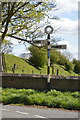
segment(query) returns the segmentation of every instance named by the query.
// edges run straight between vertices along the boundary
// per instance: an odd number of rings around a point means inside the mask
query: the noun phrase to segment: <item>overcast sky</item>
[[[54,34],[51,35],[55,36],[60,37],[64,40],[58,43],[61,44],[67,44],[67,48],[68,48],[67,50],[71,52],[73,54],[73,58],[79,59],[78,58],[78,0],[56,0],[57,4],[57,6],[58,10],[54,12],[54,10],[53,10],[50,12],[48,13],[54,16],[58,16],[61,20],[60,21],[50,20],[52,26],[55,27],[60,27],[60,29]],[[26,47],[21,44],[19,46],[17,40],[15,40],[14,45],[15,43],[13,53],[18,56],[20,54],[24,52],[26,52],[25,48]]]

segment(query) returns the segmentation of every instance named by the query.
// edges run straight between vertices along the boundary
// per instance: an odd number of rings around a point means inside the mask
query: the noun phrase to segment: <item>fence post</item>
[[[12,68],[13,73],[15,73],[16,65],[14,62],[14,66]]]
[[[57,75],[59,75],[59,69],[57,69]]]
[[[32,74],[34,74],[33,70],[32,69]]]
[[[24,73],[24,69],[22,69],[22,73]]]
[[[52,75],[54,75],[54,63],[52,63]]]

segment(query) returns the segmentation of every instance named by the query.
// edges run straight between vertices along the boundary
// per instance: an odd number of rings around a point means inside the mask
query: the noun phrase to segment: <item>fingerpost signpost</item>
[[[51,45],[50,34],[52,34],[53,30],[53,27],[49,25],[45,27],[44,31],[47,35],[47,40],[36,40],[32,42],[36,44],[42,44],[40,43],[46,44],[47,42],[47,56],[48,60],[47,71],[47,88],[49,91],[51,87],[50,86],[50,50],[53,49],[67,49],[67,46],[65,45]]]

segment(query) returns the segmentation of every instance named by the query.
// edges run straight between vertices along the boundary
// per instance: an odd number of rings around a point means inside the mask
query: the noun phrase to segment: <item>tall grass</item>
[[[5,88],[7,89],[3,89],[2,94],[2,102],[5,104],[16,104],[31,105],[35,105],[46,106],[52,108],[61,108],[73,110],[80,110],[80,101],[79,103],[80,97],[80,92],[76,91],[77,92],[63,92],[55,90],[47,91],[43,91],[41,92],[36,90],[30,89],[21,89]]]

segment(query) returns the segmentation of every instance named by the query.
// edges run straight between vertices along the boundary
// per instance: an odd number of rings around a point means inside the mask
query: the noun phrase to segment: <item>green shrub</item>
[[[74,110],[80,110],[80,101],[79,103],[80,96],[80,92],[76,91],[77,92],[73,92],[67,91],[69,92],[63,92],[55,90],[45,91],[42,92],[30,89],[14,89],[12,88],[10,89],[6,88],[8,89],[3,89],[2,94],[3,94],[2,98],[2,102],[5,104],[18,104],[31,105],[35,105],[46,106],[52,108],[62,108]]]
[[[63,94],[59,91],[53,90],[50,91],[45,94],[47,95],[56,96],[61,95]]]
[[[30,95],[29,97],[31,104],[39,105],[43,105],[45,98],[45,94],[43,93],[39,94],[41,93],[37,93],[37,94]]]
[[[74,72],[79,74],[80,72],[80,61],[77,61],[74,66]]]
[[[77,91],[70,94],[75,98],[80,98],[80,93]]]
[[[55,108],[59,108],[61,103],[61,99],[57,97],[54,98],[54,100],[53,98],[51,102],[50,100],[50,106],[49,107]]]
[[[80,106],[78,106],[79,104],[78,105],[78,100],[76,99],[77,100],[73,99],[69,99],[66,101],[62,101],[60,107],[63,108],[73,110],[74,110],[78,109],[76,110],[80,109]]]
[[[36,91],[32,89],[20,89],[19,88],[18,93],[20,93],[28,95],[36,93],[38,91]]]
[[[73,70],[73,65],[70,61],[66,61],[65,63],[65,67],[67,71],[69,71]]]
[[[58,64],[63,65],[65,65],[66,60],[67,60],[65,56],[61,54],[59,54],[59,57]]]
[[[44,66],[45,64],[46,66],[47,60],[47,56],[46,52],[41,49],[39,49],[39,48],[34,46],[30,46],[29,49],[31,54],[31,58],[30,56],[29,60],[35,67],[39,68],[39,67],[43,68]]]

